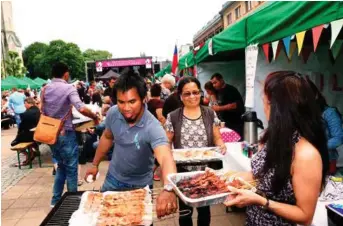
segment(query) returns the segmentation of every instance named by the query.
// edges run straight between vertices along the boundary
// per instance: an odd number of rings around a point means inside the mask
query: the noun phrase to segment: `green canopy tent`
[[[28,83],[20,79],[13,76],[9,76],[3,81],[6,81],[16,86],[13,86],[20,89],[24,89],[28,88]]]
[[[214,56],[210,56],[208,52],[208,40],[194,57],[193,51],[179,59],[179,69],[187,68],[211,58],[221,53],[242,49],[251,44],[262,44],[278,40],[312,28],[324,24],[343,18],[343,2],[321,1],[317,2],[299,1],[293,2],[287,1],[283,2],[279,1],[266,2],[255,11],[249,15],[243,18],[220,33],[213,37],[212,46]]]
[[[9,90],[13,88],[14,86],[15,88],[15,85],[11,83],[10,82],[5,80],[1,80],[1,90]]]
[[[41,87],[41,85],[37,83],[33,80],[27,77],[23,77],[22,80],[26,82],[27,82],[31,89],[37,89]]]
[[[43,84],[47,83],[47,81],[41,78],[38,77],[33,80],[33,81],[42,86]]]
[[[156,78],[161,77],[163,77],[165,74],[170,73],[171,73],[171,64],[168,64],[167,66],[157,73],[155,75]]]
[[[335,2],[331,1],[318,1],[314,2],[310,1],[293,1],[295,2],[287,1],[283,2],[279,1],[269,3],[267,7],[262,8],[250,16],[248,16],[246,25],[247,27],[247,45],[252,44],[263,44],[269,42],[275,41],[302,31],[308,30],[319,25],[325,24],[339,19],[343,18],[343,2],[339,1]]]

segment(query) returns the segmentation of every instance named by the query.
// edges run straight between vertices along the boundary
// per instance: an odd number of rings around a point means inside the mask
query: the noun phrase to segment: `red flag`
[[[324,27],[324,25],[319,25],[319,26],[312,28],[313,40],[314,48],[314,52],[315,52],[320,38],[322,31]]]
[[[177,67],[178,67],[178,55],[177,46],[175,45],[174,53],[173,58],[172,64],[172,68],[171,72],[175,75]]]
[[[265,43],[267,44],[262,45],[263,50],[266,58],[266,60],[269,64],[269,43]]]

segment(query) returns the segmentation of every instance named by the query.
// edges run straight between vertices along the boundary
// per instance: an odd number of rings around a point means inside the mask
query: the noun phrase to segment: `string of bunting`
[[[324,28],[327,29],[330,24],[331,30],[331,36],[330,47],[333,58],[336,59],[339,54],[343,44],[343,40],[337,39],[341,30],[343,26],[343,19],[333,21],[328,24],[324,24],[311,28],[313,40],[313,48],[309,46],[303,46],[305,37],[307,31],[302,31],[290,36],[284,37],[282,40],[285,52],[287,56],[289,61],[291,61],[293,55],[297,47],[298,49],[298,55],[302,55],[304,63],[307,63],[307,61],[312,52],[316,52],[320,38]],[[279,55],[283,45],[281,45],[279,40],[272,42],[263,44],[262,47],[265,56],[268,63],[270,62],[271,55],[270,46],[272,49],[272,53],[273,55],[272,60],[275,61]],[[294,38],[295,37],[295,41],[292,41]]]

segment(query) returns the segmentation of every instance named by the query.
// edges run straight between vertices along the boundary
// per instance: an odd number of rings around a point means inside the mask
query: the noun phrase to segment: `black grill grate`
[[[68,192],[63,195],[63,196],[59,202],[51,211],[45,219],[41,224],[41,226],[68,226],[69,224],[69,220],[73,213],[74,212],[78,209],[80,203],[81,197],[83,192]]]
[[[84,191],[81,191],[77,192],[67,192],[63,195],[61,199],[50,212],[41,224],[40,226],[68,226],[69,224],[69,220],[74,212],[79,208],[80,200],[81,202],[81,197]],[[134,188],[122,188],[120,189],[116,189],[112,191],[127,191],[134,190]]]

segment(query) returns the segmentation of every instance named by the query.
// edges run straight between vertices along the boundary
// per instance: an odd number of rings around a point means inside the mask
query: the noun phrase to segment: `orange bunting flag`
[[[269,64],[269,43],[265,43],[267,44],[262,45],[263,51],[265,55],[266,59],[266,60]]]
[[[296,37],[298,48],[298,54],[299,56],[302,49],[305,35],[306,31],[303,31],[298,33],[297,32]]]
[[[313,40],[314,48],[314,52],[316,51],[317,45],[318,45],[321,34],[324,27],[324,25],[319,25],[319,26],[312,28]]]

